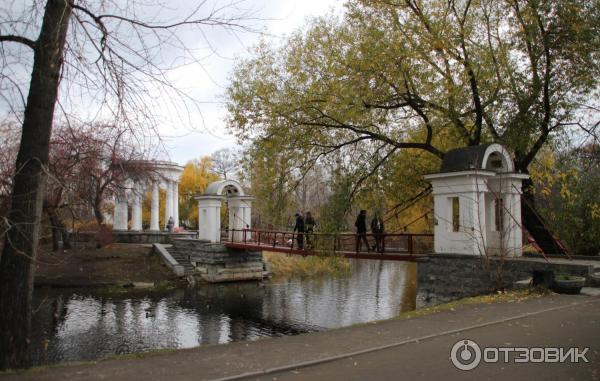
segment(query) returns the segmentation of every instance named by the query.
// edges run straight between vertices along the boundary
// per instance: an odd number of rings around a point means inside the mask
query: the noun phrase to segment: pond
[[[92,360],[118,354],[164,349],[184,348],[243,340],[255,340],[262,337],[281,336],[334,328],[390,318],[415,308],[416,292],[416,264],[388,261],[352,260],[352,274],[344,277],[327,277],[308,279],[291,278],[257,282],[200,285],[194,288],[180,289],[158,294],[109,294],[87,289],[68,290],[42,289],[35,290],[32,341],[33,362],[43,364],[71,361]]]

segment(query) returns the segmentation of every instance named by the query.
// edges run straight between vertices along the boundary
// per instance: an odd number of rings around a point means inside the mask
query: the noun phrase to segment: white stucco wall
[[[223,198],[222,196],[201,196],[196,198],[198,202],[199,212],[199,231],[199,239],[208,240],[211,242],[220,242],[220,232],[221,228],[220,215],[220,210]]]
[[[446,176],[428,175],[433,187],[435,225],[434,232],[435,236],[434,244],[435,251],[441,253],[451,253],[480,255],[486,238],[486,212],[484,196],[487,186],[484,179],[495,174],[487,172],[481,172],[476,175],[472,170],[468,172],[459,172]],[[452,216],[452,200],[455,196],[459,198],[459,220],[460,228],[458,232],[453,231]]]

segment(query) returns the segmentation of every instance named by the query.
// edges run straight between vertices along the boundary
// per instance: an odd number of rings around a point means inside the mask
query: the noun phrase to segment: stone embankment
[[[260,280],[268,276],[262,256],[262,251],[251,251],[228,248],[222,244],[194,239],[173,239],[172,246],[167,248],[159,244],[154,245],[167,265],[177,273],[184,272],[180,275],[192,275],[204,281],[212,283],[251,280]]]

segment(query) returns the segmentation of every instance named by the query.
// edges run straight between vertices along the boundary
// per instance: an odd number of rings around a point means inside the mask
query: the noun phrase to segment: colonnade
[[[143,184],[138,182],[130,189],[125,189],[119,192],[115,197],[115,207],[113,225],[113,230],[120,230],[143,231],[142,214],[144,195],[147,189]],[[179,182],[167,180],[162,182],[162,184],[166,190],[166,199],[163,229],[166,229],[167,222],[172,216],[174,223],[174,227],[179,227],[179,203],[178,188]],[[157,231],[161,230],[159,223],[159,212],[160,182],[156,180],[152,180],[150,184],[151,194],[150,231]],[[128,229],[129,211],[129,207],[131,207],[131,229]]]
[[[138,232],[143,231],[142,214],[144,197],[147,191],[151,192],[150,231],[159,231],[166,228],[169,218],[173,218],[174,228],[179,227],[179,177],[183,169],[174,163],[144,161],[150,168],[148,178],[136,179],[131,179],[124,183],[120,191],[115,194],[115,199],[113,219],[113,230],[119,230],[124,231],[129,230]],[[165,206],[163,226],[159,226],[160,188],[166,189]],[[131,228],[129,228],[129,207],[131,207]],[[140,161],[135,163],[139,165]]]

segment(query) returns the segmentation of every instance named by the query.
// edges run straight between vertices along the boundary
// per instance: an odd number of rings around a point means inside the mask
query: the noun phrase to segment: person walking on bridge
[[[297,213],[295,214],[296,220],[295,225],[293,231],[298,233],[296,238],[297,238],[298,247],[299,249],[303,249],[304,247],[303,243],[305,228],[305,222],[303,217],[301,213]]]
[[[366,221],[367,215],[366,210],[361,210],[357,218],[355,223],[356,231],[356,253],[360,252],[362,243],[363,241],[367,247],[367,251],[370,252],[370,249],[366,234],[367,234],[367,226]]]
[[[383,254],[384,250],[384,222],[376,210],[374,217],[371,222],[371,230],[374,237],[375,242],[373,250]]]

